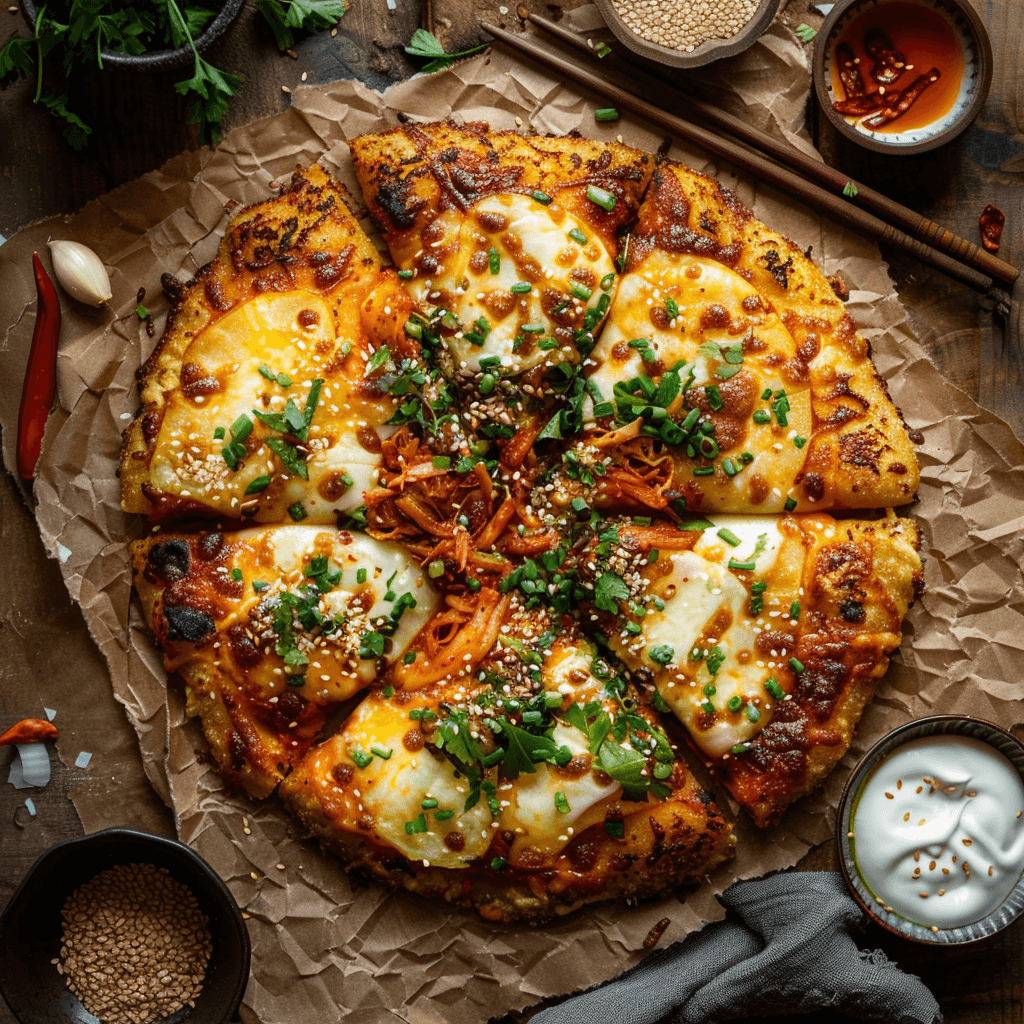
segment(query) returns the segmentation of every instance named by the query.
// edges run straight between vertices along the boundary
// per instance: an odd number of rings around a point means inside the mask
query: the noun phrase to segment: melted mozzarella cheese
[[[532,849],[548,854],[556,854],[565,847],[572,837],[591,825],[605,820],[608,807],[621,793],[621,785],[613,780],[601,784],[590,767],[580,773],[568,772],[546,763],[538,763],[533,774],[521,774],[507,793],[498,793],[508,801],[501,814],[501,827],[517,833],[508,858],[514,867],[524,851]],[[585,736],[580,730],[558,723],[552,733],[555,745],[568,747],[575,756],[591,760]],[[561,812],[555,798],[557,792],[564,793],[566,810]]]
[[[442,269],[425,279],[422,271],[408,283],[408,291],[428,308],[443,303],[457,316],[463,329],[446,341],[458,362],[476,373],[483,358],[498,356],[503,374],[514,374],[546,362],[578,361],[579,356],[569,332],[556,348],[541,348],[536,342],[553,337],[556,325],[579,320],[585,310],[596,306],[602,294],[600,282],[614,272],[613,256],[585,225],[555,203],[544,205],[525,195],[505,194],[487,197],[468,209],[463,217],[441,215],[430,227],[437,236],[430,244],[442,255]],[[593,292],[588,299],[572,294],[573,284],[583,284]],[[560,303],[570,304],[565,317],[553,318],[548,313]],[[486,334],[482,344],[474,344],[465,334]],[[574,230],[589,239],[584,244],[568,236]],[[523,333],[522,325],[542,327],[541,331]],[[489,329],[483,332],[474,323],[483,317]],[[528,341],[517,350],[516,339],[522,335]],[[523,284],[531,286],[528,292],[512,291]],[[492,262],[491,249],[498,257]]]
[[[776,313],[765,314],[756,290],[738,274],[716,262],[655,252],[635,271],[621,278],[608,320],[591,357],[596,366],[587,379],[606,401],[612,401],[614,384],[651,371],[640,350],[627,344],[643,337],[664,368],[684,363],[683,378],[691,366],[694,372],[693,387],[723,382],[714,376],[714,367],[724,365],[700,347],[712,343],[724,349],[744,344],[747,335],[765,348],[752,352],[748,343],[743,362],[744,370],[755,374],[756,392],[785,390],[790,407],[785,428],[779,427],[773,418],[767,423],[748,422],[742,449],[755,457],[743,472],[716,484],[701,482],[708,491],[724,488],[724,494],[708,497],[710,507],[730,507],[730,501],[742,502],[751,478],[758,472],[775,487],[757,506],[765,512],[782,512],[788,492],[805,461],[807,449],[794,444],[795,437],[810,438],[813,427],[810,389],[785,382],[776,368],[796,357],[795,342]],[[661,328],[652,319],[652,309],[664,309],[668,298],[678,305],[678,315]],[[710,318],[705,315],[713,304],[726,312]],[[593,416],[593,399],[586,412]],[[761,351],[772,355],[767,362]]]
[[[766,629],[784,629],[788,619],[776,621],[798,593],[803,554],[799,541],[785,534],[776,518],[760,516],[711,516],[714,527],[704,530],[694,549],[660,556],[671,563],[671,572],[653,578],[648,589],[665,603],[662,611],[650,604],[640,623],[642,636],[634,640],[615,636],[614,643],[623,660],[633,668],[643,667],[653,672],[657,688],[703,752],[716,757],[756,735],[770,720],[776,700],[764,686],[772,676],[786,690],[792,685],[788,660],[795,652],[779,649],[767,659],[758,654],[757,635]],[[738,576],[740,572],[756,580],[771,579],[760,616],[750,614],[750,594]],[[755,564],[753,570],[730,570],[729,561]],[[715,714],[706,714],[709,703]],[[739,706],[729,709],[730,699]]]
[[[206,507],[236,518],[244,511],[257,521],[280,521],[288,508],[299,504],[312,522],[334,522],[335,514],[361,505],[364,492],[374,486],[379,446],[373,439],[387,436],[396,429],[385,424],[394,412],[395,400],[366,384],[366,365],[374,351],[361,328],[354,296],[347,306],[338,301],[333,310],[322,297],[303,292],[267,294],[245,301],[193,338],[182,358],[184,384],[170,392],[150,466],[150,479],[158,491],[195,501]],[[265,440],[274,438],[296,450],[297,439],[264,425],[254,413],[283,413],[289,400],[302,413],[316,379],[324,381],[310,424],[308,442],[297,449],[309,480],[284,462]],[[223,451],[233,440],[232,426],[242,417],[252,424],[246,453],[233,470]]]
[[[234,621],[244,621],[252,635],[262,636],[268,650],[277,642],[268,623],[283,591],[299,596],[315,582],[304,574],[314,557],[326,557],[328,571],[342,573],[336,585],[318,598],[317,609],[325,623],[340,616],[349,622],[337,635],[324,635],[323,628],[306,631],[295,621],[292,629],[300,649],[308,657],[302,696],[320,701],[342,701],[373,681],[379,671],[375,657],[361,658],[357,652],[362,634],[373,629],[376,621],[390,616],[398,599],[409,593],[416,603],[403,612],[382,656],[389,665],[402,658],[418,632],[440,607],[440,599],[412,557],[396,544],[377,541],[363,534],[350,534],[305,525],[247,530],[238,535],[245,543],[234,556],[234,564],[242,573],[246,592],[252,595],[239,608]],[[246,673],[268,696],[286,691],[288,684],[276,658],[267,658]],[[255,594],[251,585],[253,580],[268,585]]]
[[[364,810],[372,816],[376,834],[408,858],[432,866],[461,869],[486,852],[493,837],[491,814],[485,800],[467,811],[463,809],[470,789],[465,777],[457,778],[452,764],[426,746],[412,753],[403,746],[403,738],[414,724],[408,717],[409,706],[399,709],[373,699],[364,701],[345,725],[343,737],[350,759],[353,748],[373,759],[363,769],[356,766],[354,783]],[[439,811],[454,811],[454,817],[439,821],[435,814]],[[423,800],[437,800],[437,808],[422,808]],[[427,829],[417,831],[421,814]],[[372,752],[376,749],[388,755],[386,759]]]

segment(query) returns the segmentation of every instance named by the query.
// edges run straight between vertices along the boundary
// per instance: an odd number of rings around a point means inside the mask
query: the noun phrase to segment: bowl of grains
[[[595,0],[608,26],[622,43],[641,56],[674,67],[697,67],[738,53],[748,48],[765,32],[778,10],[781,0]]]
[[[115,828],[58,844],[41,856],[27,874],[0,916],[0,992],[20,1024],[149,1024],[156,1021],[195,1024],[222,1024],[235,1017],[249,977],[250,942],[239,908],[222,880],[197,854],[180,842],[128,829]]]

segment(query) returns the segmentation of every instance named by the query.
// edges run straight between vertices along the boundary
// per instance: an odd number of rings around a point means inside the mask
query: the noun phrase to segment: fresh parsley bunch
[[[216,144],[220,138],[220,124],[231,98],[242,85],[242,77],[215,68],[198,53],[194,42],[216,17],[219,8],[215,0],[139,0],[133,5],[124,0],[50,0],[37,14],[32,38],[13,37],[0,50],[0,89],[22,76],[36,75],[35,103],[41,103],[62,122],[63,136],[76,151],[84,148],[92,131],[68,106],[68,94],[46,86],[50,78],[65,81],[72,70],[93,65],[103,69],[102,51],[111,50],[133,55],[188,46],[194,51],[192,76],[174,84],[178,94],[191,99],[187,122],[199,125],[200,143]],[[315,31],[332,26],[347,10],[347,0],[258,0],[257,7],[269,23],[281,51],[290,48],[295,42],[294,30]],[[53,51],[62,52],[62,72],[46,74]]]

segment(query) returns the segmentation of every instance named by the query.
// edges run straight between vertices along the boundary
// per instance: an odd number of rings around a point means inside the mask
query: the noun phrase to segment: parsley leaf
[[[257,0],[257,8],[264,16],[274,34],[279,49],[283,51],[293,47],[295,39],[292,28],[311,32],[332,27],[346,12],[348,7],[347,0]]]
[[[626,799],[644,801],[649,783],[648,778],[640,773],[646,766],[646,758],[638,750],[626,748],[615,742],[607,742],[601,746],[598,761],[598,766],[623,787],[623,794]]]
[[[413,34],[409,44],[405,48],[405,52],[413,56],[432,58],[422,69],[424,73],[429,74],[450,67],[457,58],[468,56],[484,50],[488,44],[482,44],[467,50],[451,54],[447,53],[438,39],[429,32],[423,29],[417,29]]]

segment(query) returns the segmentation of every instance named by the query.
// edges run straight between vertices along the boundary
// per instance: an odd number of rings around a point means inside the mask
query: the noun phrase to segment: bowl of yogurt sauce
[[[868,751],[851,776],[841,797],[835,835],[840,868],[855,900],[878,924],[905,938],[929,944],[960,944],[978,941],[1001,930],[1024,913],[1024,745],[1004,730],[982,720],[959,716],[936,716],[910,723],[891,732]]]

